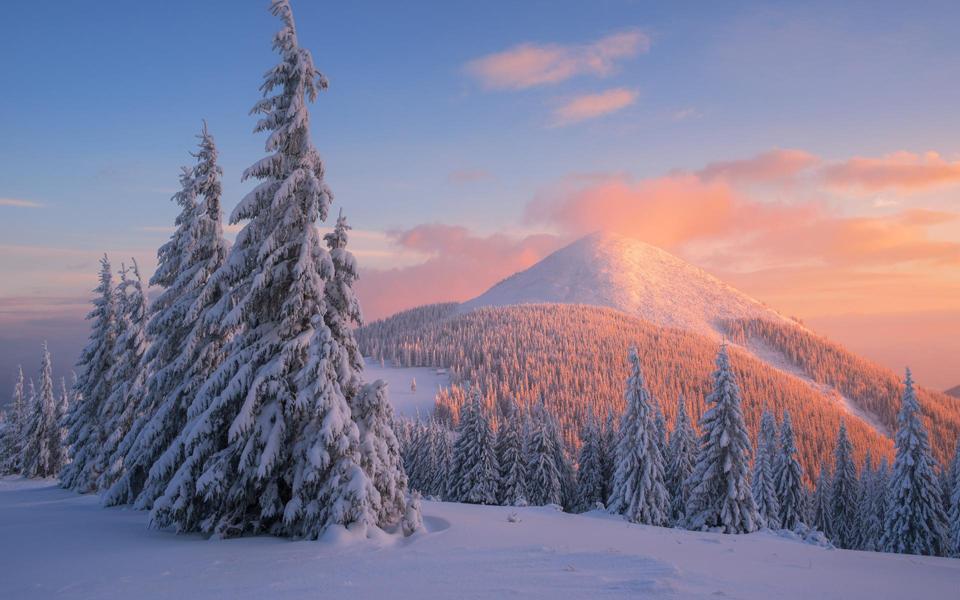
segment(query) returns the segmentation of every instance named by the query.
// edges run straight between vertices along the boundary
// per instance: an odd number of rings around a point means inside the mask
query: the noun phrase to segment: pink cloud
[[[589,44],[566,46],[555,44],[540,45],[529,43],[521,44],[504,51],[475,59],[466,65],[466,72],[474,77],[487,89],[524,89],[535,86],[558,83],[578,75],[587,74],[604,77],[614,71],[618,60],[631,58],[649,49],[650,37],[638,30],[632,29],[609,35]]]
[[[573,98],[553,111],[553,126],[559,126],[567,125],[599,117],[619,111],[634,103],[638,95],[635,91],[623,88],[615,88],[596,94],[583,95]]]
[[[778,181],[782,182],[794,177],[818,163],[819,158],[803,150],[789,149],[776,149],[759,154],[751,158],[710,163],[697,173],[706,180],[723,179],[733,182],[767,182]]]
[[[917,192],[936,187],[960,184],[960,161],[950,162],[944,159],[936,152],[928,152],[921,155],[905,151],[901,151],[878,158],[856,157],[826,167],[823,172],[824,181],[834,188],[856,192],[874,193],[889,189],[905,193]]]
[[[499,233],[486,236],[473,234],[464,227],[440,224],[427,224],[391,234],[398,247],[428,255],[423,263],[405,267],[386,269],[364,269],[357,284],[357,291],[362,303],[365,317],[368,321],[390,315],[397,311],[429,303],[444,301],[463,301],[478,295],[504,277],[532,265],[561,245],[563,241],[554,235],[540,234],[517,237]]]
[[[4,206],[22,208],[39,208],[43,207],[43,204],[30,200],[13,198],[12,198],[0,198],[0,206]]]

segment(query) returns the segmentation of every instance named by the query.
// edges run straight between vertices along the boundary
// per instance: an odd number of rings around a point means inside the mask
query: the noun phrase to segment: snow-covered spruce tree
[[[940,498],[927,432],[921,420],[920,407],[914,390],[911,372],[907,369],[895,443],[896,453],[889,485],[890,497],[882,545],[886,552],[927,555],[943,555],[946,549],[945,538],[945,526],[946,518]]]
[[[605,504],[608,504],[612,490],[614,474],[618,429],[618,420],[611,409],[607,414],[602,430],[601,441],[602,471],[602,476],[604,484],[604,498]]]
[[[802,469],[796,457],[797,451],[790,413],[785,410],[781,426],[777,460],[775,466],[774,475],[779,511],[779,522],[781,527],[792,530],[806,521],[805,516],[805,494],[803,483]]]
[[[682,395],[678,397],[678,407],[674,427],[669,439],[668,454],[669,459],[666,466],[665,478],[668,494],[671,499],[671,524],[682,523],[689,494],[687,480],[693,471],[697,448],[697,440],[696,435],[686,411],[686,403]]]
[[[425,423],[418,421],[415,423],[412,444],[412,449],[410,455],[410,469],[408,470],[409,486],[424,493],[429,494],[433,491],[431,487],[436,466],[431,429],[431,423]]]
[[[818,530],[822,532],[827,538],[833,541],[833,528],[831,499],[832,495],[832,478],[826,464],[821,464],[819,475],[817,479],[809,507],[808,521]]]
[[[561,488],[559,504],[568,510],[572,509],[576,496],[576,478],[573,466],[569,460],[565,442],[561,432],[559,423],[553,412],[544,410],[546,430],[551,439],[551,446],[554,451],[554,462],[557,467]]]
[[[777,495],[774,471],[778,453],[777,442],[777,427],[775,418],[770,411],[763,412],[757,443],[751,487],[754,500],[764,525],[772,529],[780,529],[780,509]]]
[[[585,512],[594,509],[598,503],[602,504],[604,500],[604,486],[602,467],[601,431],[592,411],[589,410],[585,424],[581,430],[580,437],[581,445],[578,458],[577,483],[577,495],[574,509],[579,512]]]
[[[685,523],[687,528],[698,530],[719,529],[725,533],[748,533],[757,530],[760,518],[750,490],[749,471],[751,448],[741,409],[740,391],[724,344],[717,355],[713,389],[706,401],[710,407],[700,420],[701,440],[696,463],[690,478],[690,496],[687,506]]]
[[[407,489],[407,477],[403,468],[399,442],[392,429],[394,414],[387,396],[387,383],[382,379],[363,385],[352,404],[352,416],[358,427],[360,444],[360,465],[371,480],[379,496],[379,513],[384,522],[396,523],[404,516],[405,506],[404,495]]]
[[[138,402],[143,394],[148,372],[141,362],[149,344],[146,337],[147,306],[138,264],[133,259],[132,266],[121,270],[121,282],[117,290],[117,336],[113,351],[112,365],[108,377],[112,383],[111,392],[100,409],[100,419],[105,429],[105,440],[97,458],[100,475],[97,486],[97,490],[107,490],[123,472],[124,456],[116,451],[133,423]]]
[[[41,355],[40,382],[39,392],[31,405],[26,424],[24,442],[20,460],[22,476],[32,478],[44,478],[56,476],[63,466],[60,428],[57,419],[57,401],[54,394],[51,359],[46,342],[44,342]]]
[[[327,283],[335,277],[333,262],[320,240],[315,223],[326,218],[332,196],[324,180],[324,166],[310,139],[308,105],[327,84],[314,65],[309,52],[299,46],[288,0],[273,0],[270,10],[284,22],[273,43],[282,61],[267,72],[261,88],[265,96],[251,111],[261,115],[255,130],[270,132],[265,146],[269,155],[248,168],[243,176],[261,181],[235,208],[230,222],[248,221],[239,234],[226,262],[208,283],[231,291],[208,312],[209,322],[220,322],[220,333],[228,338],[222,363],[196,392],[181,439],[184,454],[162,496],[153,503],[152,521],[155,526],[174,525],[178,530],[210,532],[225,537],[261,530],[311,540],[334,524],[365,527],[389,524],[376,488],[360,465],[359,432],[341,385],[343,351],[325,321]]]
[[[426,487],[433,496],[440,497],[444,495],[449,480],[453,451],[453,446],[446,426],[437,420],[432,420],[429,427],[429,433],[431,441],[430,447],[433,455],[433,468]]]
[[[873,490],[871,497],[871,510],[869,520],[864,525],[872,542],[874,551],[883,551],[883,536],[890,496],[889,487],[890,469],[886,458],[883,458],[874,473]]]
[[[874,468],[871,450],[868,448],[865,456],[864,465],[860,472],[858,488],[859,493],[856,506],[858,529],[855,535],[854,550],[876,551],[880,539],[876,535],[877,531],[875,527],[873,509],[873,496],[876,492],[876,472]]]
[[[555,441],[549,430],[549,422],[550,416],[542,400],[535,405],[528,424],[526,468],[527,473],[526,498],[530,505],[562,504],[562,488],[560,471],[556,463]]]
[[[23,427],[26,420],[24,386],[24,378],[22,368],[18,366],[18,371],[15,379],[13,392],[10,405],[6,413],[6,419],[3,430],[0,434],[0,475],[8,475],[20,472],[19,458],[22,450],[21,441],[23,437]]]
[[[499,502],[504,505],[515,505],[526,497],[525,487],[526,479],[526,464],[523,450],[522,427],[518,408],[515,402],[510,400],[504,418],[497,434],[496,449],[498,463],[500,470],[500,486],[498,494]]]
[[[960,558],[960,476],[953,480],[953,489],[950,494],[950,512],[946,515],[949,522],[947,529],[947,554],[956,558]],[[957,441],[957,451],[954,457],[954,465],[960,464],[960,438]]]
[[[362,325],[362,315],[360,305],[352,287],[358,276],[358,268],[353,254],[347,250],[349,226],[341,209],[333,231],[324,236],[334,269],[334,276],[326,282],[327,300],[327,310],[325,320],[335,341],[340,349],[340,356],[334,358],[342,364],[340,385],[351,405],[360,384],[360,374],[363,368],[363,359],[354,335],[354,327]]]
[[[943,470],[941,487],[943,492],[944,512],[948,517],[948,521],[953,508],[952,494],[957,485],[960,480],[960,437],[958,437],[953,456],[949,464],[945,466]]]
[[[847,434],[845,423],[841,421],[837,437],[834,455],[834,473],[831,489],[830,503],[832,520],[832,541],[841,548],[852,549],[857,546],[857,537],[860,526],[858,519],[858,502],[860,497],[859,480],[852,455],[853,450]]]
[[[65,422],[67,430],[67,443],[71,460],[61,471],[60,480],[62,486],[83,493],[94,491],[100,474],[97,470],[98,456],[106,437],[100,417],[101,408],[111,393],[112,385],[108,375],[113,364],[116,337],[115,316],[115,299],[111,264],[105,254],[100,263],[100,283],[95,290],[94,307],[87,317],[91,322],[91,332],[88,343],[81,353],[77,365],[78,378],[75,386],[76,400],[70,407]]]
[[[448,493],[450,500],[467,503],[497,505],[497,493],[499,486],[499,468],[496,457],[494,435],[481,403],[481,393],[478,387],[473,387],[470,393],[471,399],[461,415],[457,439],[454,444],[453,455]]]
[[[632,370],[627,382],[625,396],[626,408],[621,419],[613,486],[609,507],[612,512],[621,514],[631,522],[662,526],[669,522],[670,508],[669,498],[664,481],[664,463],[654,411],[641,369],[639,357],[635,348],[631,348],[629,355]]]
[[[183,168],[180,177],[181,188],[172,198],[180,207],[172,237],[157,251],[158,265],[149,285],[163,289],[150,307],[146,333],[151,342],[143,357],[141,369],[148,376],[134,404],[135,419],[111,459],[111,464],[122,467],[122,472],[103,497],[106,505],[136,502],[137,508],[149,508],[165,486],[171,474],[167,465],[175,461],[158,461],[183,428],[189,403],[197,389],[219,364],[224,339],[205,320],[206,310],[220,298],[222,290],[204,287],[213,274],[224,264],[229,249],[222,232],[221,183],[222,172],[217,163],[218,154],[214,139],[204,123],[201,131],[195,166]],[[155,464],[156,476],[145,489],[150,471]]]

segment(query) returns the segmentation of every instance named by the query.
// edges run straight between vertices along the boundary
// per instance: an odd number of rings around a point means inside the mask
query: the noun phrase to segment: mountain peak
[[[633,238],[601,230],[586,236],[558,250],[534,265],[503,280],[478,297],[463,304],[461,310],[466,311],[477,307],[535,303],[585,304],[613,308],[659,325],[694,331],[718,338],[723,334],[719,322],[728,319],[760,317],[777,320],[786,320],[781,315],[695,266],[659,248]]]

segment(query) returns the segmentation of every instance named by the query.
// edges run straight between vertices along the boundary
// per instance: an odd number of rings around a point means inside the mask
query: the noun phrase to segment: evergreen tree
[[[453,452],[453,445],[447,429],[439,420],[432,420],[429,429],[431,441],[431,451],[434,457],[433,464],[433,469],[427,486],[433,496],[439,497],[443,496],[447,487],[450,476]]]
[[[713,389],[707,399],[707,404],[712,405],[704,414],[700,422],[701,438],[696,465],[690,479],[690,495],[686,512],[686,524],[688,528],[698,530],[718,528],[727,533],[748,533],[757,530],[760,518],[750,490],[749,467],[751,448],[741,409],[740,391],[727,354],[726,344],[720,348],[716,361],[717,369],[713,375],[714,382]]]
[[[527,484],[526,489],[528,502],[532,505],[562,504],[562,493],[561,474],[556,462],[557,451],[554,447],[554,438],[550,435],[548,422],[550,417],[542,400],[535,407],[533,415],[529,422],[527,449]]]
[[[178,530],[210,532],[225,536],[262,531],[310,539],[318,537],[329,525],[387,526],[387,513],[377,511],[375,486],[360,464],[359,433],[341,384],[344,352],[324,320],[328,312],[327,283],[335,277],[333,261],[321,243],[315,224],[326,219],[332,195],[324,180],[324,166],[310,138],[308,105],[328,84],[314,66],[310,53],[299,45],[288,0],[273,0],[270,11],[284,22],[273,43],[282,61],[266,73],[261,89],[265,96],[251,111],[262,115],[254,131],[267,131],[266,156],[246,170],[243,177],[261,181],[238,205],[230,218],[233,223],[247,221],[222,268],[207,283],[230,291],[208,312],[208,320],[220,323],[222,335],[228,339],[222,363],[195,394],[182,435],[183,456],[163,494],[153,504],[152,521],[156,526],[175,525]]]
[[[147,347],[147,342],[145,329],[147,316],[146,300],[138,267],[134,259],[131,268],[121,268],[121,282],[117,289],[116,340],[113,350],[112,365],[107,375],[111,383],[111,392],[101,407],[99,419],[105,431],[104,443],[97,456],[97,470],[100,474],[97,485],[97,490],[107,490],[124,471],[124,457],[115,453],[133,422],[138,401],[142,394],[148,370],[142,366],[142,360]]]
[[[220,364],[224,339],[219,332],[219,323],[210,323],[206,311],[220,299],[223,290],[207,282],[225,261],[229,247],[222,233],[221,182],[222,171],[217,162],[218,153],[215,142],[205,123],[200,134],[195,166],[183,168],[180,179],[181,188],[172,198],[180,207],[172,237],[157,251],[158,265],[149,285],[163,289],[150,307],[146,333],[152,342],[144,354],[141,367],[148,377],[134,405],[135,419],[114,455],[113,464],[122,461],[123,472],[103,497],[107,504],[135,503],[136,508],[150,508],[165,487],[172,473],[172,467],[182,460],[183,444],[171,445],[186,424],[189,404],[199,387]]]
[[[876,471],[873,467],[872,452],[867,449],[863,468],[860,473],[859,488],[859,495],[857,503],[857,522],[859,526],[855,537],[856,541],[854,545],[855,549],[869,551],[877,551],[880,537],[882,533],[882,521],[876,518],[873,509],[874,496],[878,491],[876,486],[877,476]]]
[[[837,546],[847,549],[855,548],[857,544],[857,536],[861,526],[857,519],[858,513],[858,501],[860,496],[858,475],[852,458],[852,447],[849,441],[845,424],[841,421],[836,443],[834,455],[834,474],[831,487],[830,505],[831,509],[832,535],[831,539]]]
[[[604,484],[604,499],[606,504],[609,504],[609,500],[612,493],[616,454],[618,427],[617,419],[612,410],[607,413],[603,427],[601,441],[602,471],[602,476]]]
[[[20,461],[22,475],[31,478],[44,478],[56,476],[63,466],[60,429],[57,419],[57,401],[54,395],[51,358],[45,341],[42,349],[39,393],[31,404],[25,429],[25,436]]]
[[[943,489],[944,511],[948,516],[952,513],[954,503],[952,499],[953,491],[960,482],[960,437],[958,437],[955,447],[953,457],[949,464],[945,467],[943,478]]]
[[[400,454],[400,446],[392,428],[393,410],[387,398],[387,383],[381,379],[365,385],[361,389],[353,403],[353,417],[359,429],[360,449],[360,464],[371,480],[378,495],[376,499],[376,511],[386,523],[396,523],[403,517],[405,510],[404,498],[407,488],[407,476],[404,471]]]
[[[526,497],[525,487],[526,481],[526,464],[523,451],[522,426],[519,416],[519,410],[514,402],[510,401],[497,435],[496,453],[500,471],[500,487],[498,495],[499,502],[504,505],[515,505]]]
[[[948,517],[948,525],[946,549],[946,553],[950,556],[960,558],[960,475],[953,480]],[[960,465],[960,439],[958,439],[957,446],[953,463],[954,468]]]
[[[551,446],[554,452],[554,463],[557,467],[561,488],[559,504],[568,510],[572,509],[576,498],[576,479],[573,467],[567,455],[565,442],[560,432],[560,425],[551,411],[544,411],[546,433],[551,439]]]
[[[585,512],[594,509],[598,503],[603,503],[604,493],[604,485],[602,467],[601,431],[591,409],[580,435],[581,444],[578,461],[577,480],[577,495],[575,507],[578,512]]]
[[[833,542],[834,536],[831,501],[832,495],[832,478],[825,464],[821,464],[820,470],[815,489],[810,504],[810,514],[808,518],[815,528],[823,533],[829,539]]]
[[[779,509],[779,520],[780,526],[786,529],[793,530],[805,521],[804,515],[805,509],[805,495],[801,467],[796,457],[797,451],[790,413],[785,411],[781,427],[778,457],[775,466],[774,478],[775,482]]]
[[[777,433],[777,427],[775,419],[772,413],[764,410],[761,420],[760,430],[758,436],[753,475],[751,486],[753,497],[760,515],[765,526],[774,529],[780,529],[780,509],[776,490],[775,469],[778,453],[776,437]]]
[[[898,418],[898,429],[895,439],[896,455],[889,484],[890,498],[882,545],[887,552],[928,555],[943,555],[945,550],[945,517],[939,494],[927,432],[921,420],[920,407],[914,390],[912,376],[907,368],[901,408]]]
[[[471,392],[471,399],[461,416],[457,439],[454,445],[452,466],[448,496],[454,501],[478,504],[497,504],[497,493],[499,486],[499,468],[496,457],[494,436],[481,404],[481,394],[479,388],[474,387]]]
[[[669,522],[670,506],[664,479],[664,461],[650,396],[644,381],[639,358],[635,348],[631,348],[629,358],[632,368],[625,392],[626,408],[621,420],[610,511],[624,515],[631,522],[662,526]]]
[[[76,400],[70,407],[65,422],[71,462],[64,467],[59,476],[63,487],[83,493],[94,491],[99,476],[97,459],[106,437],[100,418],[101,409],[111,392],[112,385],[108,376],[113,364],[116,337],[115,318],[115,300],[112,277],[112,269],[108,258],[105,254],[100,263],[100,283],[95,290],[94,307],[87,317],[91,322],[91,332],[88,343],[81,353],[77,364],[78,378],[75,386]]]
[[[696,434],[687,415],[685,400],[682,395],[678,397],[678,408],[674,427],[669,439],[668,454],[669,458],[666,469],[665,475],[668,494],[671,499],[671,523],[675,524],[683,522],[686,505],[689,495],[688,479],[692,473],[697,450],[696,446],[697,442]]]
[[[24,378],[22,368],[18,366],[18,370],[14,385],[14,389],[9,409],[6,413],[6,418],[3,429],[0,433],[0,475],[7,475],[20,472],[19,458],[22,450],[23,428],[26,420],[24,386]]]
[[[890,471],[887,459],[883,458],[874,473],[873,490],[871,497],[871,509],[868,521],[862,525],[868,530],[869,538],[872,542],[873,551],[883,551],[883,537],[890,498],[889,487]]]
[[[340,356],[334,358],[339,362],[340,385],[351,404],[359,385],[360,373],[363,368],[363,359],[353,333],[355,327],[362,324],[362,316],[360,304],[353,290],[353,284],[358,278],[358,268],[353,254],[347,250],[349,226],[341,209],[333,231],[324,236],[334,269],[334,276],[326,282],[327,308],[325,320],[335,341],[341,349]],[[395,480],[400,476],[394,475]]]

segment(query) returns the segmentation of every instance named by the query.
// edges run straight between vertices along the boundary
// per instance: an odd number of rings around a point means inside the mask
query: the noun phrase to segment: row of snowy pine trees
[[[717,357],[712,394],[706,399],[709,406],[699,424],[699,439],[688,417],[684,400],[680,397],[675,425],[668,436],[665,420],[647,389],[635,349],[630,352],[632,372],[626,384],[626,407],[617,427],[611,415],[602,426],[590,412],[582,428],[575,470],[554,418],[541,402],[526,414],[509,404],[499,419],[499,430],[494,434],[477,388],[472,388],[455,433],[437,421],[401,421],[396,426],[411,487],[429,496],[463,502],[510,505],[556,505],[579,512],[605,507],[635,523],[734,533],[752,532],[759,528],[784,529],[815,539],[819,530],[838,547],[875,551],[960,556],[960,444],[951,465],[937,474],[909,372],[905,383],[892,472],[884,460],[875,468],[869,454],[859,475],[844,424],[838,432],[832,469],[824,465],[813,491],[805,486],[788,411],[779,425],[771,412],[764,413],[756,445],[752,448],[743,419],[736,377],[723,346]]]
[[[38,389],[33,378],[25,379],[22,367],[17,370],[11,402],[7,409],[0,412],[0,475],[21,474],[26,477],[44,478],[57,476],[69,458],[64,443],[65,431],[62,424],[70,402],[70,397],[65,380],[61,378],[58,391],[54,389],[52,358],[45,342],[42,348]]]
[[[364,383],[361,357],[352,331],[362,318],[352,287],[358,273],[355,259],[347,249],[349,227],[341,214],[332,233],[321,237],[316,224],[326,220],[333,197],[324,180],[324,166],[311,140],[308,106],[328,85],[305,48],[300,47],[288,0],[272,0],[271,11],[283,22],[272,43],[282,60],[264,75],[263,98],[251,110],[260,116],[254,131],[267,133],[266,156],[247,169],[242,178],[259,182],[232,212],[230,223],[244,223],[232,246],[222,237],[221,176],[214,140],[204,124],[194,166],[182,169],[175,234],[158,252],[158,268],[148,283],[161,291],[155,300],[148,303],[136,264],[122,270],[116,284],[108,257],[101,260],[100,281],[90,314],[91,336],[78,361],[74,400],[63,414],[41,419],[59,451],[60,426],[64,427],[66,448],[54,459],[47,450],[42,467],[34,467],[34,450],[23,450],[15,468],[27,475],[60,475],[61,486],[81,492],[99,492],[107,505],[125,504],[151,511],[152,525],[226,536],[263,532],[308,539],[319,537],[330,524],[360,528],[402,526],[409,532],[419,527],[419,503],[406,497],[407,484],[384,382]],[[46,352],[37,406],[56,412]],[[18,433],[29,444],[44,443],[32,421]]]

